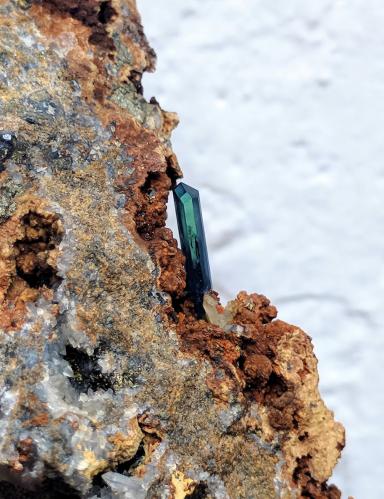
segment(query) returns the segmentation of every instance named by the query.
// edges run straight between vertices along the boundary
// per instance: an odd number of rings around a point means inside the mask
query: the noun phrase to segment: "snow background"
[[[347,447],[332,479],[343,491],[343,498],[351,494],[357,499],[382,499],[384,495],[384,458],[382,410],[384,406],[383,373],[384,229],[384,28],[384,2],[376,0],[137,0],[147,35],[158,56],[158,72],[143,78],[146,98],[154,95],[165,109],[178,112],[182,122],[173,135],[173,144],[188,183],[200,189],[214,285],[226,302],[242,289],[264,293],[278,307],[280,318],[300,326],[312,335],[319,364],[323,397],[347,429]],[[170,225],[174,227],[173,209],[170,205]]]

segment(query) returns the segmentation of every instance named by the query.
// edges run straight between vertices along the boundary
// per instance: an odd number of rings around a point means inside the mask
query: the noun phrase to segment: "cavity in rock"
[[[74,374],[74,377],[69,378],[71,383],[78,391],[87,393],[90,388],[94,391],[98,389],[106,390],[113,389],[112,383],[110,377],[102,373],[101,368],[98,363],[98,350],[96,349],[94,354],[90,356],[85,352],[74,348],[70,345],[67,345],[66,350],[66,354],[63,358],[70,364]]]

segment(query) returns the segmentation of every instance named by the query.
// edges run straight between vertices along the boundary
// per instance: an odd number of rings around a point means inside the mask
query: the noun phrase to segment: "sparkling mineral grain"
[[[199,321],[185,291],[184,257],[165,223],[168,194],[182,173],[171,148],[170,135],[177,122],[177,115],[162,110],[154,98],[149,103],[142,97],[141,74],[154,69],[155,56],[144,35],[134,0],[0,0],[0,498],[234,498],[340,498],[338,489],[326,484],[344,446],[344,431],[321,400],[318,390],[317,364],[309,337],[300,329],[275,319],[277,310],[261,295],[242,293],[224,309],[213,291],[206,299],[206,320]]]

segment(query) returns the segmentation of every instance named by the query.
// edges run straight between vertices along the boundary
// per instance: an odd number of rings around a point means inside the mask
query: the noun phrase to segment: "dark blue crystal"
[[[204,294],[212,288],[208,254],[203,223],[200,203],[199,192],[195,189],[181,182],[173,190],[177,220],[181,247],[186,259],[185,263],[187,282],[187,292],[194,302],[197,313],[200,317],[204,315],[203,306],[202,306]]]

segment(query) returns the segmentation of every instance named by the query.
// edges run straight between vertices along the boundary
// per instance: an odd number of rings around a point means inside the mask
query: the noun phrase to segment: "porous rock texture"
[[[0,475],[0,497],[41,498],[186,498],[339,498],[341,492],[326,483],[344,445],[344,430],[321,400],[318,390],[317,364],[309,337],[301,330],[276,319],[276,310],[263,295],[241,293],[223,309],[215,292],[205,297],[207,320],[198,320],[185,294],[184,260],[170,230],[165,227],[168,193],[182,173],[168,141],[178,117],[162,110],[154,98],[149,103],[142,97],[141,74],[154,69],[155,55],[145,39],[134,0],[0,0]]]

